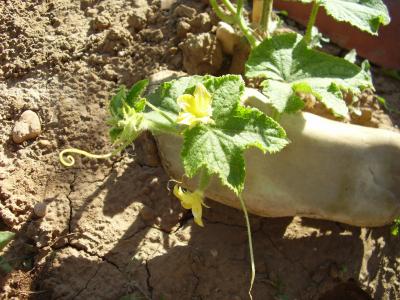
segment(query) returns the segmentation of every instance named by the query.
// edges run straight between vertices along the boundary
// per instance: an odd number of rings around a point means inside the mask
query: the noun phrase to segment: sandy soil
[[[3,224],[1,228],[16,231],[18,236],[5,250],[5,257],[16,270],[1,279],[1,299],[121,299],[182,299],[246,299],[249,280],[249,263],[246,232],[242,212],[209,201],[210,208],[205,211],[205,229],[194,226],[192,217],[167,190],[168,178],[157,160],[154,147],[148,137],[141,138],[136,144],[138,151],[127,151],[121,156],[105,161],[78,160],[77,165],[69,170],[58,163],[58,152],[70,145],[99,153],[107,152],[110,146],[105,123],[108,99],[120,84],[129,85],[162,69],[166,69],[217,73],[227,62],[209,31],[216,20],[201,1],[183,1],[192,8],[173,5],[171,9],[161,10],[159,1],[143,0],[47,0],[10,0],[0,3],[0,214]],[[253,291],[254,299],[400,299],[400,281],[397,274],[400,270],[399,240],[390,236],[389,227],[374,229],[352,227],[337,223],[300,218],[269,219],[252,216],[257,274]],[[21,113],[29,108],[40,116],[42,132],[38,138],[16,145],[11,138],[12,130]],[[376,77],[377,91],[393,105],[398,105],[400,97],[399,82],[383,76],[377,72]],[[181,53],[208,44],[206,60],[190,62]],[[32,212],[34,205],[41,202],[47,203],[47,213],[44,218],[36,218]],[[202,37],[194,40],[189,32]],[[398,123],[398,118],[393,114],[391,119]]]

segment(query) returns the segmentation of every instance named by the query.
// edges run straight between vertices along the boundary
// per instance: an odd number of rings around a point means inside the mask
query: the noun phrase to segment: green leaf
[[[125,86],[121,86],[118,90],[116,94],[112,97],[109,105],[110,113],[113,117],[119,118],[123,118],[123,110],[122,112],[123,105],[124,101],[125,103],[126,95],[126,90]]]
[[[371,34],[376,35],[380,26],[389,24],[390,18],[387,8],[382,0],[321,0],[321,5],[325,7],[327,14],[339,21],[347,22],[356,27]]]
[[[216,98],[213,98],[213,113],[214,125],[198,125],[184,132],[184,143],[182,151],[182,157],[185,170],[187,176],[194,177],[203,167],[209,175],[217,174],[223,184],[232,189],[236,194],[240,194],[244,187],[245,175],[245,164],[242,151],[250,147],[256,147],[265,152],[275,153],[280,150],[288,143],[285,132],[275,121],[256,109],[243,107],[239,103],[241,95],[244,89],[244,84],[239,76],[228,75],[218,78],[210,78],[205,84]],[[239,91],[238,95],[234,92]]]
[[[150,102],[164,111],[171,113],[177,116],[179,112],[179,107],[176,101],[179,96],[186,93],[191,93],[197,83],[202,82],[203,77],[199,76],[192,76],[188,77],[182,77],[178,79],[163,83],[152,93],[147,97]]]
[[[175,119],[178,115],[180,109],[176,101],[179,96],[185,94],[192,94],[197,83],[202,83],[212,95],[213,116],[215,121],[218,122],[222,120],[225,116],[230,114],[232,110],[234,110],[239,102],[239,95],[243,93],[244,89],[243,81],[240,76],[230,75],[220,77],[206,76],[192,76],[184,77],[161,84],[159,88],[147,97],[150,102],[169,114]]]
[[[173,124],[163,116],[159,113],[155,111],[144,112],[144,127],[145,127],[150,130],[154,133],[160,133],[179,134],[179,132],[178,127],[174,124]],[[169,116],[173,119],[176,118],[176,115],[169,112],[164,111],[165,114]]]
[[[357,53],[355,49],[353,49],[347,53],[344,57],[344,59],[350,62],[351,63],[355,63],[356,61]]]
[[[143,100],[141,100],[141,96],[144,92],[149,82],[148,78],[137,82],[133,85],[126,96],[126,100],[125,100],[128,105],[135,108],[135,110],[139,112],[143,110],[145,105],[141,104],[137,104],[138,101],[142,103],[143,103]]]
[[[15,234],[15,233],[8,231],[0,231],[0,250],[2,249],[14,238]]]
[[[279,124],[256,109],[242,107],[239,100],[244,92],[244,83],[240,75],[227,75],[222,77],[204,76],[185,77],[162,84],[149,98],[151,103],[155,105],[171,118],[176,119],[179,113],[179,107],[176,102],[178,97],[184,94],[192,94],[196,85],[201,82],[212,96],[212,114],[213,124],[200,124],[184,130],[184,143],[181,155],[186,175],[193,178],[201,169],[205,169],[209,175],[216,174],[220,178],[222,183],[238,194],[243,190],[245,175],[245,164],[242,151],[250,147],[257,147],[263,151],[273,153],[282,149],[288,142],[285,132]],[[146,122],[152,122],[151,128],[157,128],[161,131],[168,126],[167,120],[158,114],[150,112],[145,114]]]
[[[246,64],[246,77],[259,77],[267,79],[262,83],[264,88],[263,92],[269,100],[271,105],[280,113],[287,112],[292,113],[302,108],[298,93],[311,93],[337,116],[348,117],[348,110],[341,91],[350,91],[357,94],[367,87],[372,87],[371,78],[369,72],[343,59],[307,47],[301,36],[295,33],[286,34],[276,35],[269,39],[265,40],[252,51]]]
[[[246,108],[240,105],[240,99],[244,91],[244,83],[241,77],[236,75],[227,75],[222,77],[204,76],[185,77],[162,84],[153,94],[148,97],[150,101],[170,117],[175,120],[179,113],[179,107],[176,102],[178,97],[184,94],[192,94],[196,85],[201,82],[212,96],[212,117],[214,124],[199,124],[191,128],[184,129],[184,145],[182,151],[182,159],[187,177],[194,177],[203,167],[209,175],[217,174],[223,183],[238,194],[242,191],[245,177],[245,165],[243,155],[245,149],[252,146],[272,153],[276,152],[283,148],[288,142],[284,131],[279,124],[256,109]],[[147,122],[154,122],[150,127],[164,128],[168,126],[167,121],[157,114],[149,112],[146,116]]]
[[[381,24],[382,25],[386,25],[390,23],[390,17],[387,8],[382,0],[317,0],[320,6],[323,6],[328,14],[338,21],[350,23],[351,25],[356,27],[371,34],[376,35]],[[299,2],[306,3],[312,3],[314,0],[298,0]]]

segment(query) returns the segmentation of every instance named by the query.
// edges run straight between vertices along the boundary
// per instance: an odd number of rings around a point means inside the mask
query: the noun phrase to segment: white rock
[[[219,22],[216,34],[217,39],[219,40],[222,46],[224,53],[232,55],[234,51],[235,45],[237,45],[240,41],[240,36],[237,34],[232,26],[224,22]]]
[[[12,134],[13,141],[18,144],[30,139],[33,139],[39,136],[41,132],[41,125],[40,120],[37,114],[30,110],[26,110],[28,111],[23,112],[19,119],[15,124]]]

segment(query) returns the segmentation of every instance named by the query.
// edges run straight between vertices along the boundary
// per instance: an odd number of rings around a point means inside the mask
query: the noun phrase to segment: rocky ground
[[[246,232],[241,212],[210,201],[210,209],[205,210],[205,228],[194,227],[192,217],[167,190],[168,178],[157,159],[154,146],[147,135],[136,142],[137,151],[129,150],[117,157],[102,161],[78,160],[76,166],[70,169],[62,167],[58,160],[58,152],[70,146],[105,154],[110,148],[106,124],[108,99],[118,86],[131,84],[163,69],[180,70],[190,73],[220,73],[229,68],[230,58],[224,54],[212,31],[218,21],[202,1],[163,2],[148,0],[31,0],[27,1],[9,0],[0,4],[0,194],[1,229],[16,231],[18,235],[5,250],[4,257],[14,266],[15,271],[1,277],[1,299],[119,299],[124,296],[132,296],[127,299],[246,299],[249,280],[249,263]],[[252,216],[257,274],[253,291],[254,299],[400,299],[400,282],[397,275],[400,270],[399,240],[391,236],[388,227],[373,229],[352,227],[337,223],[300,218],[269,219]],[[400,98],[399,82],[378,73],[375,77],[378,93],[386,98],[393,108]],[[390,118],[385,114],[374,126],[390,126],[399,119],[393,113]]]

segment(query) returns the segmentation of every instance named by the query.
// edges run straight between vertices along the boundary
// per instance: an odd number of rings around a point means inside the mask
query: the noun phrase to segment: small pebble
[[[39,136],[41,132],[41,125],[40,120],[37,114],[30,110],[26,110],[28,111],[23,112],[19,119],[15,124],[12,134],[13,141],[18,144],[30,139],[33,139]]]
[[[111,23],[109,19],[107,16],[101,15],[100,16],[96,16],[96,17],[91,23],[92,29],[96,31],[101,31],[110,27]]]
[[[46,214],[47,207],[45,203],[40,202],[36,204],[35,204],[34,208],[34,212],[35,216],[40,217],[38,218],[43,218]]]

